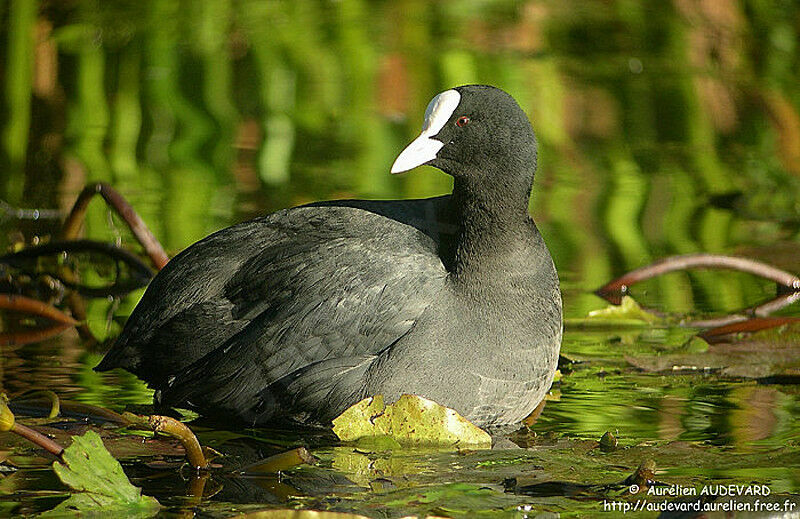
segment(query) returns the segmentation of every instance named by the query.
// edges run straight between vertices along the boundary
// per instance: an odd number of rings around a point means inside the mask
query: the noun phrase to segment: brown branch
[[[709,342],[719,342],[724,336],[736,333],[750,333],[798,322],[800,318],[794,317],[758,317],[715,327],[700,333],[699,336]]]
[[[613,304],[620,304],[622,296],[626,294],[629,287],[639,282],[671,272],[675,271],[695,268],[710,269],[729,269],[752,274],[771,280],[792,292],[800,291],[800,279],[795,275],[763,263],[750,259],[730,256],[700,253],[678,256],[671,256],[655,262],[647,266],[633,270],[597,289],[594,293]]]
[[[85,187],[81,192],[63,226],[61,236],[67,240],[76,238],[80,227],[83,221],[90,200],[96,194],[100,194],[110,207],[114,209],[126,223],[146,252],[157,269],[160,270],[169,260],[161,245],[132,206],[126,201],[122,195],[109,185],[105,183],[96,183]]]
[[[6,332],[0,333],[0,346],[10,346],[30,344],[43,341],[56,336],[73,327],[72,325],[66,324],[58,324],[44,328],[34,328],[24,331]]]
[[[699,328],[713,328],[726,326],[744,322],[754,318],[767,317],[772,313],[792,304],[800,299],[800,292],[793,292],[780,295],[766,302],[751,308],[744,310],[740,313],[727,315],[715,318],[690,321],[683,322],[683,326]]]
[[[752,309],[752,314],[757,317],[765,317],[796,302],[796,301],[800,300],[800,291],[794,291],[794,292],[782,294],[771,300],[757,306]]]
[[[115,245],[103,242],[79,239],[67,241],[55,241],[39,245],[27,247],[16,252],[0,256],[0,263],[5,263],[32,275],[49,275],[59,280],[63,285],[84,295],[91,297],[102,297],[124,295],[136,289],[147,285],[154,275],[154,271],[136,255]],[[62,266],[58,273],[46,271],[38,268],[31,272],[30,263],[42,257],[50,256],[63,253],[70,254],[93,253],[105,256],[117,264],[121,263],[126,265],[130,274],[129,279],[120,282],[118,273],[113,283],[103,287],[87,287],[78,283],[77,277],[73,271]]]
[[[20,331],[0,333],[0,345],[6,345],[27,344],[44,340],[53,337],[74,326],[81,326],[80,322],[51,305],[25,296],[8,294],[0,294],[0,308],[12,311],[44,318],[54,322],[53,326],[42,328],[36,328]]]
[[[0,431],[9,431],[22,437],[60,458],[63,451],[63,447],[51,439],[32,429],[15,422],[15,417],[7,405],[6,394],[0,394]]]
[[[79,322],[62,312],[53,306],[37,300],[20,295],[0,294],[0,308],[22,313],[29,314],[45,318],[55,322],[71,326],[76,326]]]
[[[60,458],[63,452],[64,448],[53,440],[32,429],[18,423],[15,423],[11,430],[11,432],[15,433],[24,438],[32,442],[38,446],[46,450],[55,456]]]

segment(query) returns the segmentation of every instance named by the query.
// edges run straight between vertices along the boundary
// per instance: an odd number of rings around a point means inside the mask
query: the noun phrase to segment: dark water
[[[590,292],[623,272],[668,255],[698,252],[745,255],[793,272],[799,271],[800,175],[800,6],[790,1],[532,2],[228,2],[29,2],[14,0],[1,4],[2,119],[0,241],[3,250],[49,237],[58,226],[46,217],[19,219],[9,207],[67,210],[85,183],[105,180],[123,192],[168,250],[174,253],[212,231],[259,214],[313,200],[345,197],[396,198],[440,195],[450,190],[450,178],[427,167],[398,177],[387,174],[394,157],[417,132],[427,100],[440,91],[461,83],[490,83],[508,90],[529,114],[539,139],[539,165],[531,210],[547,240],[561,276],[566,317],[580,318],[606,304]],[[476,510],[513,512],[519,506],[569,515],[598,512],[598,498],[522,497],[502,493],[502,479],[545,471],[544,479],[590,483],[621,481],[645,456],[656,460],[659,480],[695,486],[711,481],[765,484],[781,495],[800,491],[798,368],[798,334],[789,332],[694,352],[687,344],[694,331],[667,325],[590,331],[568,326],[562,350],[570,361],[534,429],[540,438],[532,449],[486,453],[397,453],[362,459],[324,439],[316,445],[323,467],[294,472],[292,491],[267,482],[274,491],[234,491],[241,482],[225,480],[222,492],[199,505],[207,514],[227,514],[239,504],[355,510],[372,515]],[[51,389],[65,398],[117,409],[150,402],[149,392],[131,376],[91,372],[105,346],[89,348],[71,331],[43,343],[2,348],[2,387],[11,396],[29,389]],[[641,303],[673,318],[725,315],[775,296],[775,286],[744,274],[701,271],[671,274],[635,287],[632,294]],[[97,337],[112,339],[140,295],[140,290],[121,300],[95,299],[88,303],[89,326]],[[96,200],[89,211],[83,235],[136,248],[126,228]],[[615,432],[626,451],[603,459],[580,451],[581,440],[597,440],[605,431]],[[184,488],[153,485],[158,497],[180,508]],[[237,444],[217,429],[202,433],[222,448]],[[22,510],[47,508],[22,499]],[[272,433],[249,432],[268,444]],[[780,314],[799,315],[792,306]],[[374,490],[386,478],[388,489]]]

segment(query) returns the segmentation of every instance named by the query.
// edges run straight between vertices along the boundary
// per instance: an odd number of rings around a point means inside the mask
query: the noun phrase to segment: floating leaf
[[[693,336],[683,345],[682,349],[688,353],[698,354],[707,352],[709,348],[709,343],[701,337],[697,336]]]
[[[610,304],[606,308],[590,311],[586,318],[578,319],[566,319],[565,324],[567,328],[606,328],[612,326],[616,329],[622,327],[642,327],[662,323],[663,319],[641,308],[635,300],[629,296],[624,296],[620,305]]]
[[[241,516],[242,519],[369,519],[365,516],[351,513],[327,511],[303,510],[296,510],[284,509],[282,510],[268,510],[249,513]]]
[[[588,315],[588,319],[599,319],[609,321],[619,321],[636,320],[643,321],[647,323],[655,323],[661,320],[660,318],[642,309],[636,301],[631,296],[624,296],[620,305],[610,305],[603,309],[591,311]]]
[[[266,474],[277,473],[288,470],[302,464],[315,464],[318,460],[304,447],[299,447],[294,449],[274,455],[262,460],[239,469],[239,473],[250,475]]]
[[[75,436],[71,445],[64,450],[62,456],[63,462],[54,462],[53,468],[60,480],[76,492],[44,516],[55,516],[75,513],[134,517],[151,517],[159,511],[161,505],[154,498],[142,495],[141,490],[130,483],[118,461],[111,456],[104,446],[100,436],[93,431],[89,431],[82,436]]]
[[[343,413],[333,420],[333,431],[342,441],[354,441],[358,439],[382,436],[387,435],[386,431],[378,428],[372,420],[384,413],[385,407],[382,394],[377,396],[365,398],[347,409]]]
[[[629,363],[639,369],[649,372],[679,373],[695,371],[715,372],[728,377],[761,379],[769,377],[800,377],[800,325],[788,325],[778,329],[763,330],[750,334],[745,338],[729,342],[720,342],[709,344],[701,338],[692,339],[682,348],[671,353],[657,352],[651,355],[630,355],[624,357]]]
[[[442,406],[430,400],[414,395],[403,395],[393,404],[385,405],[382,394],[362,400],[349,408],[334,420],[334,433],[344,441],[355,441],[363,438],[390,437],[405,445],[435,445],[468,446],[475,448],[491,448],[491,438],[487,433],[470,422],[453,410]]]

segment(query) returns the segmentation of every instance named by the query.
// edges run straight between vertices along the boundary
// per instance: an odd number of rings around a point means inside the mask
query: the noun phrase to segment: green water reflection
[[[752,256],[797,273],[800,267],[796,251],[800,218],[800,3],[753,0],[645,2],[630,1],[337,1],[176,0],[43,2],[9,0],[0,4],[0,127],[0,198],[12,206],[67,209],[86,181],[109,181],[128,198],[169,251],[176,252],[214,230],[261,213],[313,200],[345,197],[398,198],[440,195],[450,190],[450,177],[428,167],[398,177],[387,174],[394,157],[418,131],[424,107],[433,94],[457,84],[478,82],[498,85],[515,96],[531,118],[540,143],[539,167],[531,209],[550,247],[561,276],[566,316],[580,317],[604,304],[590,291],[620,273],[666,255],[701,251]],[[668,329],[610,333],[566,332],[563,351],[570,359],[583,361],[565,376],[536,426],[541,433],[589,440],[615,430],[626,447],[646,442],[697,442],[741,453],[798,445],[800,402],[795,384],[762,384],[700,372],[675,375],[635,370],[628,357],[659,354],[683,347],[689,331]],[[3,349],[2,385],[10,394],[34,387],[56,390],[73,399],[114,407],[150,401],[149,390],[130,376],[93,374],[99,352],[87,353],[74,333],[43,344]],[[720,272],[671,273],[636,288],[634,295],[648,306],[674,314],[720,314],[773,297],[774,287],[747,276]],[[101,337],[113,338],[141,292],[120,301],[95,300],[89,305],[90,327]],[[0,211],[0,248],[54,232],[54,222],[20,220]],[[85,225],[86,237],[133,244],[125,228],[94,202]],[[790,493],[800,490],[795,450],[770,472],[761,458],[757,475]],[[719,471],[666,464],[670,474],[747,479],[757,476],[719,455]]]

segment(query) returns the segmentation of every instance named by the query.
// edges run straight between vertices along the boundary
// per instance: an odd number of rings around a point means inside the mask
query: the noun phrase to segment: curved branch
[[[639,282],[671,272],[695,268],[710,269],[728,269],[752,274],[776,282],[787,291],[792,292],[800,291],[800,277],[758,261],[739,257],[701,253],[668,257],[643,267],[631,271],[599,288],[594,293],[613,304],[619,304],[623,295],[627,293],[629,287]]]
[[[692,320],[682,323],[684,326],[698,328],[710,328],[714,329],[733,325],[737,323],[742,323],[753,319],[764,318],[775,312],[800,300],[800,291],[780,295],[766,302],[750,308],[743,310],[738,313],[713,318],[698,320]]]
[[[0,294],[0,308],[33,315],[45,318],[55,322],[70,326],[74,326],[80,323],[74,319],[53,306],[34,299],[18,295],[4,294]]]
[[[52,326],[44,328],[35,328],[24,331],[8,332],[0,332],[0,346],[17,345],[23,345],[43,341],[56,336],[73,327],[73,325],[65,324],[56,324]],[[78,327],[84,324],[79,323]]]
[[[68,240],[76,237],[91,198],[96,194],[100,194],[104,199],[120,216],[126,223],[145,250],[156,268],[160,270],[169,260],[161,245],[138,214],[119,192],[106,183],[96,183],[85,187],[79,196],[64,223],[61,234],[64,239]]]
[[[100,288],[85,287],[62,275],[56,273],[39,271],[31,274],[47,274],[58,279],[66,286],[84,295],[91,297],[105,297],[109,295],[123,295],[137,288],[147,285],[154,275],[154,271],[137,256],[126,250],[111,244],[90,240],[72,240],[68,241],[56,241],[26,248],[0,257],[0,263],[4,263],[17,268],[23,268],[25,260],[38,259],[39,257],[63,252],[68,254],[79,253],[97,253],[107,256],[116,262],[125,263],[130,269],[133,278],[127,283],[121,283],[117,280],[111,285]]]
[[[697,335],[709,342],[717,342],[728,335],[736,333],[750,333],[798,322],[800,318],[794,317],[757,317],[716,327],[704,331]]]

